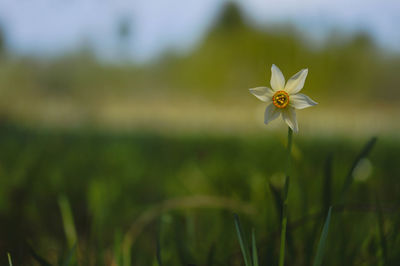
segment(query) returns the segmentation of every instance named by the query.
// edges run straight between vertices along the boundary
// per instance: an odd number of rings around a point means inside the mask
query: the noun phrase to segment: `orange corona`
[[[272,100],[274,105],[278,108],[285,108],[289,103],[289,96],[287,92],[283,91],[278,91],[273,95]]]

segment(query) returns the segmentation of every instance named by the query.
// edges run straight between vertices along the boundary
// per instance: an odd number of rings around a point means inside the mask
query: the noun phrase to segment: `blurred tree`
[[[226,32],[240,28],[245,25],[244,21],[243,16],[239,7],[236,3],[232,2],[228,2],[222,9],[222,11],[219,17],[214,28],[214,30]]]
[[[2,56],[5,52],[4,36],[4,33],[0,24],[0,56]]]
[[[119,47],[119,53],[120,59],[124,60],[128,59],[127,57],[129,54],[130,43],[132,32],[132,21],[130,16],[124,15],[122,16],[121,16],[118,22],[117,29],[117,35]]]
[[[370,52],[377,50],[376,49],[375,44],[371,36],[366,32],[357,32],[354,37],[351,41],[351,45],[357,50],[371,51]]]
[[[121,40],[124,40],[129,39],[131,32],[131,21],[129,17],[125,16],[123,16],[120,20],[118,26],[118,35]]]

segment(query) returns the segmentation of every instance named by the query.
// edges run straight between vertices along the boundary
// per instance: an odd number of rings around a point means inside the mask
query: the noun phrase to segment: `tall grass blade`
[[[379,257],[380,261],[380,265],[388,265],[387,260],[387,243],[386,238],[384,232],[384,219],[381,206],[378,197],[376,197],[376,202],[377,210],[376,214],[377,214],[378,225],[380,245],[380,255]]]
[[[284,266],[285,255],[286,241],[286,235],[288,219],[287,212],[287,205],[289,186],[290,180],[289,176],[286,176],[284,192],[284,196],[282,212],[281,231],[280,253],[279,260],[279,266]]]
[[[58,201],[62,217],[62,218],[64,229],[65,234],[69,248],[72,249],[77,242],[77,235],[76,231],[73,217],[70,205],[68,199],[63,195],[61,195]]]
[[[354,170],[361,160],[369,155],[377,140],[377,137],[372,137],[365,145],[353,162],[351,167],[348,172],[344,182],[340,196],[340,202],[338,203],[343,203],[348,190],[351,185],[353,181],[353,174]]]
[[[279,266],[284,266],[285,256],[286,241],[287,219],[288,221],[287,214],[287,210],[288,196],[290,181],[291,165],[291,161],[292,139],[293,133],[292,128],[288,127],[288,133],[287,156],[285,174],[286,178],[285,179],[284,193],[283,200],[282,214],[281,227],[280,249],[279,262]]]
[[[324,214],[328,213],[329,208],[332,204],[332,199],[331,195],[332,191],[332,171],[333,153],[329,153],[325,161],[323,172],[324,179],[322,185],[322,190],[321,188],[322,193],[321,198],[322,206],[321,215],[314,221],[314,225],[306,241],[308,244],[307,251],[305,255],[305,265],[311,265],[314,255],[312,249],[316,240],[317,240],[317,236],[319,232],[319,227],[320,223],[323,223],[325,218]]]
[[[40,266],[51,266],[51,264],[45,260],[45,259],[35,252],[35,251],[32,247],[32,246],[28,244],[29,250],[33,258],[37,261]]]
[[[253,266],[259,266],[258,257],[257,248],[256,246],[255,231],[253,227],[252,234],[252,252]]]
[[[269,182],[269,187],[272,193],[273,199],[274,197],[275,206],[276,210],[279,215],[279,223],[282,219],[283,202],[282,200],[280,191]]]
[[[122,235],[120,230],[116,230],[116,231],[114,234],[114,243],[113,250],[114,264],[117,265],[122,265]]]
[[[206,265],[209,266],[210,266],[214,265],[214,261],[215,255],[216,246],[215,243],[213,243],[210,248],[209,253],[208,251],[207,261]]]
[[[74,255],[76,251],[76,242],[73,247],[69,250],[68,254],[65,259],[63,264],[61,265],[66,266],[72,265],[71,264],[72,260]]]
[[[7,252],[8,262],[9,266],[12,266],[12,262],[10,253]]]
[[[158,265],[158,266],[162,266],[163,264],[162,265],[161,253],[161,249],[160,238],[158,235],[156,242],[156,257]]]
[[[244,258],[245,266],[251,266],[251,259],[250,254],[247,243],[246,238],[242,229],[239,218],[237,214],[234,214],[234,220],[239,242],[243,257]]]
[[[327,238],[330,224],[332,207],[330,207],[328,213],[323,229],[321,235],[319,243],[317,249],[316,255],[313,266],[320,266],[322,265],[323,257],[325,249],[326,243]]]
[[[123,250],[123,257],[122,255],[123,264],[121,265],[126,266],[131,266],[131,250],[129,245],[128,247],[124,247]]]
[[[323,193],[322,195],[323,209],[324,213],[328,211],[330,205],[331,206],[332,205],[331,200],[331,193],[332,189],[331,187],[332,173],[332,169],[333,155],[329,154],[326,160],[324,168],[324,177],[323,190],[322,188]]]
[[[173,225],[174,239],[177,251],[178,259],[179,259],[181,264],[184,265],[188,265],[196,261],[196,258],[193,253],[191,249],[192,242],[191,244],[187,240],[187,231],[182,228],[187,229],[186,225],[187,226],[185,218],[182,216],[176,216],[175,222]]]
[[[275,187],[269,182],[269,187],[272,193],[274,199],[275,205],[276,210],[279,216],[279,221],[277,222],[281,223],[282,221],[283,213],[284,209],[283,206],[282,193]],[[293,237],[290,228],[286,228],[286,237],[288,245],[287,244],[288,249],[291,253],[295,253],[295,249],[293,245]],[[290,224],[290,220],[288,216],[287,217],[287,223]]]

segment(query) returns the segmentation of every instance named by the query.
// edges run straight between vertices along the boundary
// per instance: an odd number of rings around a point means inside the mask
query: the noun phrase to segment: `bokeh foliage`
[[[100,63],[88,46],[74,54],[68,54],[51,60],[25,57],[21,58],[10,55],[0,61],[0,91],[3,95],[16,97],[22,93],[65,95],[90,98],[99,97],[102,93],[117,94],[123,91],[132,94],[195,95],[213,100],[236,97],[246,88],[253,84],[266,85],[270,65],[275,62],[288,76],[307,66],[312,76],[306,83],[308,93],[322,99],[339,98],[344,102],[359,103],[363,101],[381,101],[387,104],[398,102],[400,96],[398,88],[400,78],[397,74],[400,69],[400,56],[392,51],[387,51],[376,45],[372,38],[365,32],[359,32],[351,35],[340,30],[332,31],[324,41],[317,43],[290,24],[282,24],[262,26],[256,25],[243,16],[236,5],[228,4],[222,11],[215,24],[197,45],[190,52],[171,49],[167,51],[159,59],[143,64],[128,63],[120,64]]]
[[[154,219],[148,222],[132,244],[132,265],[150,265],[156,258],[156,240],[160,240],[161,256],[165,265],[188,264],[205,265],[212,253],[212,265],[240,265],[241,257],[233,222],[233,212],[239,211],[248,235],[251,227],[256,228],[261,265],[276,263],[279,244],[279,210],[276,196],[280,194],[283,182],[284,149],[275,136],[261,136],[253,138],[204,136],[165,136],[144,132],[111,135],[97,132],[63,132],[30,130],[3,123],[0,133],[1,191],[1,250],[9,250],[17,264],[31,260],[25,241],[34,244],[36,252],[54,262],[68,250],[58,201],[59,195],[64,195],[69,199],[79,240],[78,246],[81,265],[109,265],[118,260],[124,236],[134,222],[145,212],[170,199],[186,201],[192,196],[205,195],[217,197],[210,206],[174,208],[158,213]],[[400,216],[397,210],[399,185],[396,179],[400,173],[395,164],[395,156],[400,148],[398,143],[381,141],[369,156],[370,168],[366,177],[354,181],[344,202],[340,205],[340,192],[351,164],[363,146],[363,140],[355,142],[344,139],[313,139],[295,138],[297,152],[289,197],[288,262],[292,265],[309,265],[313,257],[326,212],[324,201],[328,192],[331,196],[329,200],[334,206],[324,265],[337,265],[345,262],[352,265],[375,265],[381,261],[379,254],[381,243],[377,213],[379,206],[382,217],[383,240],[387,243],[386,263],[393,265],[399,259],[398,226]],[[235,200],[232,208],[219,207],[219,197]],[[328,186],[325,180],[327,158],[331,158],[331,180]],[[238,202],[249,203],[249,212],[243,214]]]

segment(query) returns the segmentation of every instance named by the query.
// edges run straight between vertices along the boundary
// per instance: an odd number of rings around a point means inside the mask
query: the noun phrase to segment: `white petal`
[[[285,79],[281,71],[277,66],[273,64],[271,68],[271,78],[270,83],[273,90],[276,91],[283,90],[285,85]]]
[[[313,106],[318,104],[318,103],[314,101],[309,97],[303,94],[299,93],[298,94],[290,95],[289,100],[289,105],[296,109],[302,109]]]
[[[295,94],[297,93],[303,88],[304,84],[306,78],[308,73],[308,69],[303,69],[297,73],[290,78],[287,83],[285,87],[285,91],[290,95],[291,94]]]
[[[281,111],[280,109],[275,107],[273,104],[271,104],[266,108],[264,118],[264,123],[267,124],[278,117],[280,115]]]
[[[253,88],[249,89],[250,93],[251,93],[255,96],[262,101],[267,102],[271,102],[273,97],[274,93],[270,88],[266,87],[255,87],[257,88]]]
[[[287,107],[282,111],[282,115],[283,119],[286,123],[294,132],[298,132],[298,125],[296,117],[295,109],[291,107]]]

